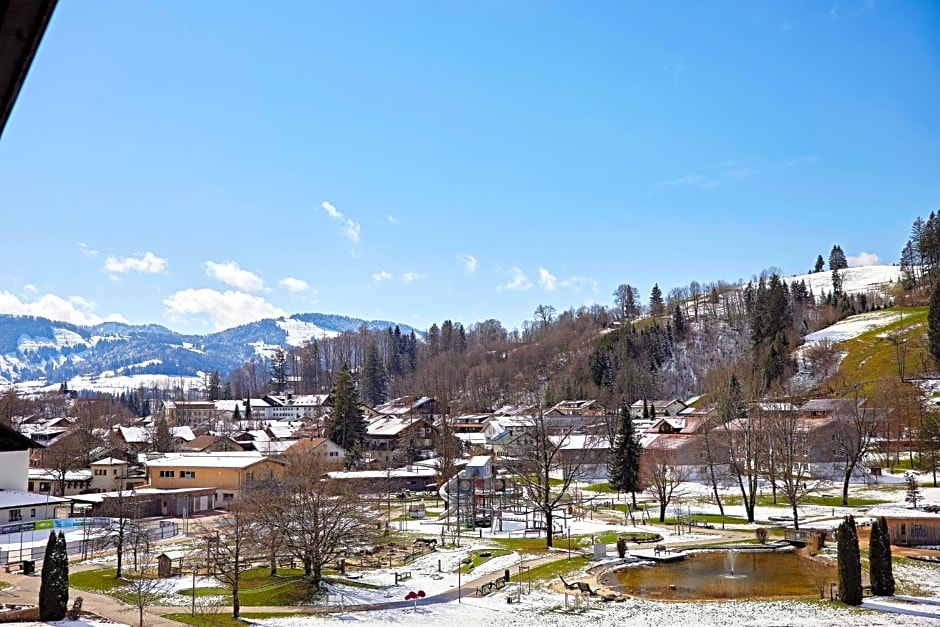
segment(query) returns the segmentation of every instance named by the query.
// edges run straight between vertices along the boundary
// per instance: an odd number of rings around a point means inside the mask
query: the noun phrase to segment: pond
[[[658,564],[640,564],[619,569],[602,575],[599,583],[627,595],[657,600],[702,600],[715,599],[820,597],[817,582],[828,588],[829,582],[838,581],[835,566],[810,560],[790,551],[780,552],[738,551],[690,552],[684,561]]]

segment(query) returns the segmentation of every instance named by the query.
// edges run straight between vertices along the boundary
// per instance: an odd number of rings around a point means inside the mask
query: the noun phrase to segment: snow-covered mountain
[[[394,322],[378,320],[371,321],[329,314],[305,313],[286,318],[266,319],[208,335],[185,335],[158,325],[137,325],[109,322],[93,326],[82,326],[30,316],[0,315],[0,386],[16,383],[34,389],[74,382],[87,389],[101,388],[98,379],[115,380],[105,387],[136,387],[137,383],[153,378],[178,380],[217,370],[225,374],[240,366],[255,355],[266,358],[278,347],[299,346],[309,340],[326,338],[365,326],[370,329],[381,330],[397,326]],[[407,325],[398,324],[403,333],[423,334]]]
[[[895,283],[901,280],[901,267],[896,265],[872,265],[846,268],[839,271],[843,290],[846,294],[853,294],[875,292],[885,292],[889,294]],[[813,273],[784,278],[790,284],[798,283],[803,279],[806,283],[807,287],[816,297],[833,292],[832,274],[829,270],[817,273]]]

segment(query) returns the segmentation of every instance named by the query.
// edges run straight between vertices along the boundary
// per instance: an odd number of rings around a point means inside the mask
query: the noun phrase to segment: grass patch
[[[535,567],[523,574],[522,579],[523,582],[553,583],[560,576],[566,576],[580,571],[590,562],[580,555],[572,555],[570,560],[566,559],[562,559]]]
[[[461,565],[460,572],[465,573],[469,573],[479,566],[494,558],[510,554],[512,552],[507,549],[485,549],[473,553],[473,558],[471,563]]]
[[[611,544],[616,542],[618,538],[623,537],[629,542],[633,542],[639,540],[644,540],[651,539],[657,535],[650,532],[628,532],[610,532],[594,537],[597,541],[606,544]]]
[[[611,493],[616,491],[611,489],[609,482],[602,482],[600,483],[594,483],[582,489],[585,491],[596,492],[600,492]]]
[[[847,354],[833,380],[844,384],[845,389],[850,389],[857,384],[861,386],[859,390],[859,395],[869,395],[875,393],[875,386],[878,381],[898,377],[898,355],[896,345],[888,336],[892,336],[897,340],[908,340],[907,346],[917,346],[925,330],[928,307],[894,308],[888,310],[894,314],[894,320],[886,325],[872,330],[839,344],[840,350],[846,350]],[[916,373],[922,366],[920,362],[921,350],[908,350],[904,352],[905,373]],[[824,392],[829,391],[824,389],[816,391]]]
[[[73,587],[93,592],[97,592],[107,594],[111,594],[124,587],[127,582],[116,579],[116,569],[101,569],[77,572],[69,575],[69,585]]]
[[[197,587],[194,592],[192,588],[178,590],[177,594],[181,596],[191,597],[195,591],[195,596],[200,597],[209,596],[230,595],[231,593],[229,589],[224,587]]]
[[[835,496],[836,495],[819,496],[811,495],[804,498],[801,502],[805,504],[817,505],[831,507],[842,507],[842,502],[841,495]],[[857,506],[876,505],[891,502],[891,500],[887,499],[855,497],[849,496],[849,506]]]

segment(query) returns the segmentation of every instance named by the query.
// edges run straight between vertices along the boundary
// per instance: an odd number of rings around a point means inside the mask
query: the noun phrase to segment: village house
[[[374,408],[375,412],[382,416],[405,418],[420,418],[433,423],[444,415],[447,411],[442,411],[437,401],[431,397],[404,396],[389,401]]]
[[[868,511],[868,515],[874,518],[883,516],[886,520],[891,544],[902,546],[933,546],[940,545],[940,514],[930,512],[923,510],[905,508],[891,505],[880,505]]]
[[[32,493],[45,494],[50,494],[54,496],[70,496],[83,493],[89,490],[92,478],[92,470],[69,470],[61,474],[57,471],[39,468],[30,468],[28,472],[28,482],[27,491]]]
[[[377,418],[368,423],[364,443],[367,454],[373,461],[383,463],[403,463],[409,454],[409,449],[420,458],[430,457],[433,450],[437,430],[430,415],[424,416],[412,414],[403,416],[388,415]]]
[[[635,419],[652,418],[666,416],[676,416],[687,407],[686,403],[676,397],[672,399],[644,400],[639,400],[633,403],[630,407],[630,416]],[[644,416],[644,408],[647,409],[648,416]]]
[[[558,458],[560,462],[559,475],[572,474],[577,481],[606,481],[608,477],[608,462],[611,450],[609,438],[599,435],[573,434],[564,436],[552,436],[550,440],[554,446],[558,447]]]
[[[0,523],[3,527],[0,532],[4,534],[18,532],[23,524],[54,518],[56,506],[67,501],[50,495],[31,494],[27,491],[29,471],[29,452],[32,448],[42,446],[22,434],[0,423],[0,466],[3,470],[0,474]]]
[[[345,460],[346,454],[345,449],[331,440],[326,438],[302,438],[294,443],[282,453],[288,458],[295,455],[302,456],[307,459],[314,459],[323,464],[342,466]]]
[[[284,462],[272,457],[265,457],[256,452],[221,452],[219,453],[176,453],[146,462],[148,482],[149,486],[156,489],[213,488],[216,493],[216,503],[224,506],[234,501],[240,492],[262,481],[281,476],[284,468]]]
[[[206,434],[198,436],[192,440],[179,446],[179,452],[201,452],[205,453],[234,451],[235,452],[248,450],[243,444],[227,436]]]
[[[606,407],[598,401],[593,399],[587,400],[569,400],[561,401],[545,412],[545,415],[583,415],[602,416],[608,413]]]

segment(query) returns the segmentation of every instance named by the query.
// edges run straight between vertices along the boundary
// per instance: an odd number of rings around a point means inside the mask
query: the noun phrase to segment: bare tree
[[[226,516],[216,522],[214,526],[209,532],[215,535],[212,545],[215,551],[215,563],[216,578],[230,587],[232,592],[233,618],[238,619],[240,615],[240,585],[243,573],[250,568],[252,558],[261,551],[261,526],[258,515],[254,507],[250,505],[248,500],[242,500],[230,507]]]
[[[677,464],[673,451],[659,448],[648,448],[642,453],[640,471],[641,481],[647,486],[646,490],[659,504],[659,522],[664,523],[667,509],[673,498],[682,496],[685,492],[681,485],[689,478],[688,466]]]
[[[755,506],[761,478],[765,464],[767,440],[765,436],[763,424],[759,416],[751,416],[744,418],[739,418],[725,423],[724,428],[728,443],[729,459],[729,468],[740,489],[748,522],[753,523],[755,519]]]
[[[798,507],[805,497],[817,488],[820,483],[811,476],[809,461],[810,444],[808,440],[810,435],[810,427],[805,419],[800,416],[797,410],[780,407],[770,412],[765,421],[770,447],[773,453],[768,459],[773,468],[773,481],[791,508],[795,528],[799,528]]]
[[[864,408],[860,406],[857,398],[854,402],[846,403],[846,409],[830,417],[837,422],[833,434],[834,456],[839,464],[842,475],[842,506],[848,506],[848,493],[850,481],[873,446],[875,436],[886,416],[885,410]]]
[[[582,465],[572,457],[565,454],[564,449],[571,441],[574,429],[573,424],[556,431],[552,429],[540,405],[537,415],[532,417],[532,422],[525,437],[519,439],[519,445],[512,456],[505,459],[507,468],[513,473],[535,509],[543,518],[546,529],[546,546],[553,547],[554,521],[556,511],[561,503],[568,498],[569,489],[583,472]]]
[[[58,490],[53,493],[59,496],[65,496],[66,477],[70,472],[86,468],[84,442],[80,433],[72,431],[63,434],[56,438],[46,451],[43,457],[45,469],[49,470],[58,486]]]
[[[162,581],[157,577],[156,568],[156,559],[152,552],[147,548],[142,547],[140,552],[133,568],[129,569],[128,576],[125,581],[124,590],[138,613],[139,621],[139,627],[144,627],[144,614],[146,609],[154,605],[160,597],[165,594],[162,587]]]
[[[370,545],[376,536],[376,512],[361,499],[359,491],[342,480],[324,478],[327,469],[318,458],[304,455],[290,463],[284,477],[258,487],[247,496],[256,504],[257,517],[264,525],[280,534],[285,549],[302,562],[305,574],[316,588],[320,586],[324,566],[339,557],[344,551]]]

